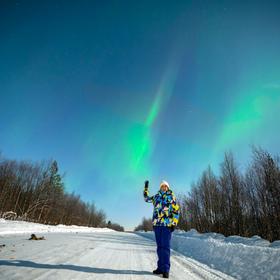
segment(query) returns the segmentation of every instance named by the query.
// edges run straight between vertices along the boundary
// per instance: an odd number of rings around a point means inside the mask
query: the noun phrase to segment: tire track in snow
[[[7,236],[3,240],[9,250],[15,243],[16,257],[18,263],[14,260],[9,260],[8,256],[8,252],[0,252],[0,273],[8,280],[29,279],[49,280],[66,279],[122,280],[144,280],[159,279],[159,276],[152,274],[152,270],[155,269],[157,261],[155,242],[151,240],[133,233],[107,232],[105,233],[81,233],[77,234],[71,233],[64,234],[58,233],[45,234],[46,240],[30,242],[23,238],[23,236]],[[199,280],[232,280],[233,278],[199,263],[172,250],[170,279],[175,280],[182,280],[186,279]]]

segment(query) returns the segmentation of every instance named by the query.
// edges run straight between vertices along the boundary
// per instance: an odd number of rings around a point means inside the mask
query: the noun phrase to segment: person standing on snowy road
[[[149,185],[149,181],[147,180],[144,187],[144,200],[147,202],[153,203],[154,206],[152,223],[153,221],[153,229],[155,233],[155,237],[157,245],[157,254],[158,256],[157,269],[153,271],[153,274],[162,274],[164,278],[169,278],[170,264],[170,245],[172,233],[177,225],[179,217],[179,206],[176,201],[175,195],[170,188],[168,182],[162,181],[160,185],[160,189],[156,195],[150,197],[148,189]]]

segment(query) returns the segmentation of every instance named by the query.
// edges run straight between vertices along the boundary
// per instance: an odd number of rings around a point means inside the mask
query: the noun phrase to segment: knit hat
[[[162,186],[164,185],[167,186],[169,190],[170,188],[168,182],[163,180],[160,184],[160,189],[161,187]]]

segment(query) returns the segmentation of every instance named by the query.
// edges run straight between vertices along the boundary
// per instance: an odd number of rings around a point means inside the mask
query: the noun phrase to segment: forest
[[[223,234],[226,236],[233,235],[238,235],[246,237],[257,235],[268,240],[272,241],[280,239],[280,168],[278,156],[273,156],[268,152],[261,148],[252,147],[252,156],[250,162],[245,170],[241,170],[231,152],[225,153],[224,158],[220,166],[220,174],[216,175],[209,166],[191,186],[189,192],[177,195],[177,199],[180,205],[180,216],[178,229],[187,230],[194,228],[201,233],[210,232],[215,232]],[[151,219],[143,218],[142,222],[134,230],[149,230],[152,228]]]
[[[60,175],[57,162],[53,160],[36,163],[25,161],[8,160],[0,155],[0,217],[54,225],[60,224],[71,225],[76,225],[94,227],[107,227],[121,231],[125,230],[119,225],[110,221],[106,224],[106,213],[101,209],[97,209],[94,203],[85,203],[78,194],[66,192],[63,180],[63,176]]]

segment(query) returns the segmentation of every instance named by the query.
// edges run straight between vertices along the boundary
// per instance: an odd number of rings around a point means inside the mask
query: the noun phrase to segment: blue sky
[[[167,180],[176,193],[188,193],[191,184],[210,163],[217,173],[225,151],[231,150],[243,169],[250,159],[250,144],[259,145],[275,154],[279,153],[280,65],[279,53],[280,45],[280,6],[278,1],[105,1],[81,1],[74,3],[62,1],[7,1],[1,2],[0,17],[0,149],[7,158],[32,160],[57,159],[61,173],[65,173],[66,190],[81,194],[82,199],[95,202],[98,207],[104,209],[109,219],[130,228],[136,226],[143,216],[151,216],[151,206],[144,204],[142,197],[143,182],[148,178],[151,182],[151,192],[157,191],[160,181]]]

